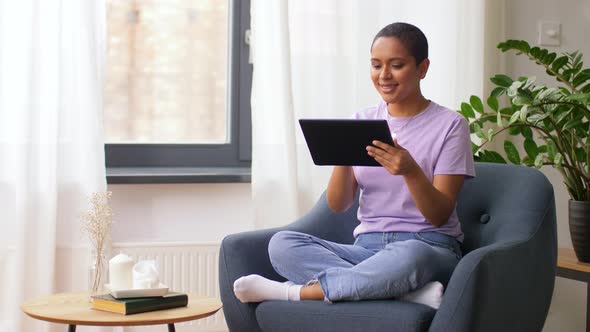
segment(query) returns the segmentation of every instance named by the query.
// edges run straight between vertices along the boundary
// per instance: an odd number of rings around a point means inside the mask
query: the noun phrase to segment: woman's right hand
[[[326,195],[328,204],[331,210],[336,213],[340,213],[345,211],[353,204],[354,198],[358,185],[354,176],[353,170],[351,166],[335,166],[329,181]]]

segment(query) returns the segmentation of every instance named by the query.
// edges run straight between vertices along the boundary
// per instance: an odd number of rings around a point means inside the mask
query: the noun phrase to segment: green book
[[[98,295],[93,297],[92,308],[99,310],[117,313],[125,315],[168,309],[187,306],[188,304],[188,295],[183,293],[170,292],[164,296],[116,299],[111,294]]]

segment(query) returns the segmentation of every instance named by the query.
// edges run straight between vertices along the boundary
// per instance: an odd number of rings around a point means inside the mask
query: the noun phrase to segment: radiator
[[[156,260],[161,282],[167,285],[171,290],[220,298],[218,282],[218,268],[219,244],[187,243],[113,243],[112,252],[114,256],[120,252],[130,255],[136,262],[140,260]],[[228,330],[221,310],[216,314],[204,319],[176,324],[176,332],[189,332],[204,331],[219,332]],[[125,328],[124,331],[143,331],[147,330],[154,331],[162,331],[163,326],[149,328],[145,327],[137,328]]]

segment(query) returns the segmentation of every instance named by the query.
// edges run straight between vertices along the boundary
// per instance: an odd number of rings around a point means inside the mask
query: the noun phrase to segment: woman
[[[465,178],[475,176],[468,125],[460,115],[425,98],[421,93],[420,82],[425,76],[429,67],[427,37],[416,27],[406,23],[393,23],[382,29],[375,37],[371,46],[371,79],[383,100],[379,105],[354,114],[356,119],[387,119],[394,141],[393,146],[377,141],[367,148],[367,153],[384,167],[361,167],[335,166],[327,188],[327,201],[333,212],[343,212],[352,206],[356,191],[360,189],[358,217],[361,223],[354,231],[355,241],[354,245],[343,245],[298,232],[282,231],[273,236],[269,244],[269,255],[275,271],[290,281],[283,283],[270,280],[258,275],[251,275],[240,278],[234,284],[235,295],[243,302],[258,302],[266,300],[292,300],[323,299],[331,301],[399,298],[428,305],[436,309],[440,304],[444,287],[461,257],[460,244],[463,237],[455,210],[456,200]]]

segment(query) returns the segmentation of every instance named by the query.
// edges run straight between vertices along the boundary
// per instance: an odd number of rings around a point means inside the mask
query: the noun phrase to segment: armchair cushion
[[[356,331],[360,332],[373,331],[427,331],[436,311],[428,306],[402,301],[385,301],[336,302],[331,304],[323,301],[305,301],[297,302],[275,301],[267,301],[260,304],[256,310],[256,318],[263,331],[282,332],[318,331],[327,332]]]

